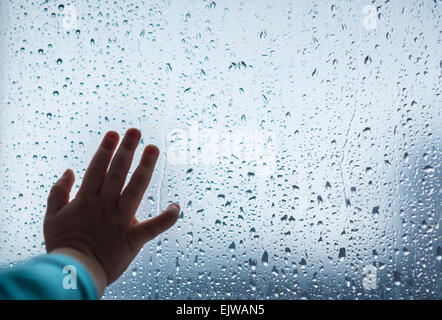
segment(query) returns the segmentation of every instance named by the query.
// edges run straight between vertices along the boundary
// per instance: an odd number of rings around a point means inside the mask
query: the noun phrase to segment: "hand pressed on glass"
[[[145,243],[149,241],[172,226],[177,220],[180,209],[179,205],[175,203],[168,206],[166,210],[156,217],[143,222],[138,222],[135,215],[149,183],[159,154],[158,147],[151,145],[147,146],[144,151],[139,164],[126,187],[122,190],[133,159],[133,156],[141,137],[141,133],[136,129],[128,129],[115,155],[112,160],[119,138],[117,133],[112,131],[107,133],[92,160],[85,174],[83,181],[75,198],[69,202],[69,195],[75,179],[73,171],[68,169],[51,189],[48,199],[47,210],[44,223],[44,234],[47,251],[69,254],[83,262],[92,274],[101,294],[105,286],[115,281],[126,269]]]

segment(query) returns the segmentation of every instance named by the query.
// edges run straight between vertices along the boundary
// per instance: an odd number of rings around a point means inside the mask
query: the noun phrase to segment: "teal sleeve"
[[[20,265],[0,273],[0,299],[38,300],[63,300],[98,299],[98,293],[92,278],[84,266],[76,260],[71,257],[60,254],[49,254],[40,256],[32,259]]]

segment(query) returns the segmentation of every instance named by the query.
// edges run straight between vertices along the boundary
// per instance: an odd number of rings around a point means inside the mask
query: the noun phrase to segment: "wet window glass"
[[[441,205],[441,3],[437,1],[203,1],[20,1],[0,2],[0,263],[7,266],[45,251],[42,228],[48,190],[66,168],[72,168],[77,178],[74,188],[78,191],[85,169],[106,130],[121,132],[133,126],[143,131],[142,146],[154,143],[162,150],[153,178],[137,215],[142,219],[155,216],[173,198],[183,207],[177,225],[147,244],[122,277],[107,289],[104,299],[338,299],[441,298],[442,236],[440,221]],[[142,148],[138,149],[134,163],[138,163]]]

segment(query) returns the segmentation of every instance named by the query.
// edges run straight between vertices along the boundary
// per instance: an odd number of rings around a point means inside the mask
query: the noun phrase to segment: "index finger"
[[[113,154],[118,143],[119,139],[119,135],[114,131],[108,131],[104,137],[99,147],[91,161],[84,176],[83,181],[79,190],[76,197],[99,192],[99,190],[103,182],[105,175]]]

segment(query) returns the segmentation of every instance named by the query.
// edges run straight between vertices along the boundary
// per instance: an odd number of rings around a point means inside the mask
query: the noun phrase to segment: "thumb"
[[[180,205],[173,203],[168,206],[166,210],[159,215],[151,219],[137,224],[133,227],[132,232],[132,239],[135,248],[140,248],[147,242],[151,240],[168,229],[174,225],[178,218],[180,210]]]
[[[72,170],[68,169],[64,173],[60,179],[53,185],[50,191],[47,202],[47,215],[55,213],[59,210],[65,205],[69,202],[69,195],[75,180],[75,176]]]

